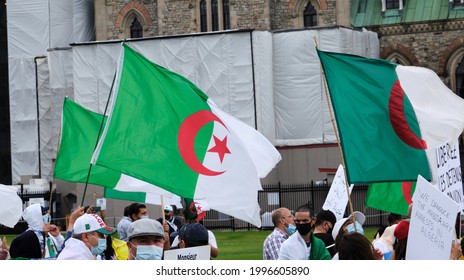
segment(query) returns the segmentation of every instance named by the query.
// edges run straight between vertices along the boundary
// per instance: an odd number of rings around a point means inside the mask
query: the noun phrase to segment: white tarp
[[[71,95],[72,93],[72,71],[71,56],[66,57],[67,61],[62,59],[55,66],[56,59],[47,59],[49,50],[60,48],[69,48],[69,44],[78,41],[87,41],[95,39],[95,33],[93,7],[93,0],[75,0],[71,1],[51,0],[8,0],[7,11],[10,105],[11,127],[11,150],[12,176],[14,184],[21,182],[21,176],[41,175],[41,177],[49,179],[52,171],[52,158],[56,157],[56,149],[60,112],[56,115],[56,101],[60,99],[61,106],[65,91],[62,87],[54,88],[50,71],[55,70],[55,83],[68,83]],[[56,74],[63,75],[67,78],[62,80]],[[39,127],[40,129],[40,146],[39,143]],[[61,64],[66,66],[59,69]]]
[[[254,98],[252,52],[250,32],[234,32],[199,36],[189,36],[127,42],[132,47],[152,61],[187,78],[201,89],[222,109],[230,113],[251,126],[255,128],[255,103]],[[73,47],[74,63],[75,101],[88,109],[103,114],[114,75],[121,46],[120,42],[101,44],[79,45]]]
[[[276,144],[280,146],[287,146],[329,143],[337,143],[331,119],[319,61],[315,47],[315,40],[321,50],[348,53],[375,58],[379,58],[379,45],[376,33],[370,32],[362,32],[340,27],[298,31],[278,32],[273,34],[273,64],[275,116],[276,122]]]

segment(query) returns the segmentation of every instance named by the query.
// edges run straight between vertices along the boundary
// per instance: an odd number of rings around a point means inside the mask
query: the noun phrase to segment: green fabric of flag
[[[102,121],[107,118],[88,110],[69,99],[65,98],[63,107],[62,122],[62,131],[59,150],[55,165],[54,174],[54,178],[72,182],[86,183],[88,173],[90,166],[90,160],[92,156]],[[172,194],[163,189],[130,177],[108,168],[102,167],[97,165],[93,165],[89,177],[88,183],[104,187],[104,197],[122,200],[127,200],[159,205],[161,200],[159,198],[161,194],[167,199],[172,198]],[[147,193],[151,194],[147,200]]]
[[[103,120],[103,116],[85,109],[76,103],[65,97],[63,108],[61,140],[54,168],[54,178],[72,182],[86,183],[88,173],[90,166],[90,162],[96,143],[100,126]],[[99,166],[93,166],[91,172],[89,179],[90,184],[113,188],[117,183],[122,173]]]
[[[389,183],[378,183],[370,184],[368,188],[366,199],[366,206],[369,207],[384,211],[402,215],[407,216],[409,204],[412,202],[411,198],[413,194],[415,189],[416,183],[408,182],[391,182]]]
[[[146,193],[142,192],[124,192],[109,188],[104,188],[104,197],[107,198],[122,200],[125,200],[137,202],[146,203]]]
[[[162,187],[167,187],[172,192],[180,196],[193,198],[195,189],[186,187],[195,185],[199,175],[189,168],[184,162],[178,149],[177,140],[178,133],[181,123],[190,115],[201,110],[211,111],[205,102],[208,97],[194,85],[181,76],[151,62],[124,44],[124,67],[120,77],[118,91],[115,97],[119,100],[115,105],[111,119],[103,148],[100,153],[99,162],[107,161],[102,165]],[[195,140],[195,152],[200,162],[204,159],[212,132],[213,124],[206,124],[197,134]],[[163,176],[157,176],[158,180],[154,181],[152,176],[156,173]],[[131,94],[119,94],[126,91]],[[152,92],[159,94],[143,94]],[[149,154],[146,153],[147,149],[151,150]],[[124,142],[118,141],[125,138]]]
[[[349,184],[381,182],[410,181],[415,181],[419,174],[429,181],[431,177],[424,145],[420,147],[412,147],[401,133],[405,131],[407,136],[421,138],[421,131],[413,108],[406,93],[403,99],[393,99],[398,95],[392,94],[393,90],[399,86],[398,77],[395,71],[397,65],[388,61],[379,59],[370,59],[351,55],[317,51],[323,67],[335,116]],[[404,126],[400,127],[393,124],[399,124]],[[403,116],[406,121],[401,121]]]

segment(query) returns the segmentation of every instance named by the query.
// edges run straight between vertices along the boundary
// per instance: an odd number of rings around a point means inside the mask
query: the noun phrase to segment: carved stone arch
[[[439,60],[438,68],[436,73],[440,76],[445,76],[450,73],[449,72],[449,67],[452,66],[448,63],[452,60],[451,58],[452,56],[457,54],[464,46],[464,39],[460,38],[453,41],[446,49],[443,53]]]
[[[457,92],[456,83],[456,70],[463,59],[464,55],[464,44],[459,47],[454,49],[453,53],[451,53],[448,57],[445,70],[443,76],[441,77],[445,78],[445,80],[448,86],[452,91],[456,93]]]
[[[388,60],[395,57],[399,59],[400,59],[400,61],[405,63],[405,65],[411,65],[418,66],[419,64],[418,60],[412,51],[403,45],[399,44],[394,44],[382,49],[384,50],[380,53],[380,57]]]
[[[317,11],[324,10],[328,8],[327,0],[290,0],[289,3],[288,7],[288,11],[291,15],[292,17],[296,17],[300,14],[302,13],[309,1],[315,7]]]
[[[115,24],[115,28],[119,29],[120,32],[126,34],[125,32],[130,29],[130,25],[135,16],[137,18],[143,27],[144,31],[148,30],[149,27],[152,26],[152,20],[149,12],[147,8],[142,4],[136,1],[131,1],[125,5],[120,11],[116,19]]]
[[[146,30],[147,29],[147,25],[144,19],[141,14],[137,11],[133,9],[129,11],[124,18],[121,25],[121,32],[122,32],[127,36],[125,37],[129,37],[131,25],[135,18],[139,21],[143,28],[143,30]]]

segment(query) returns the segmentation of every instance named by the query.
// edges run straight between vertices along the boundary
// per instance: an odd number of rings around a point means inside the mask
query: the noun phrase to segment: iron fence
[[[261,229],[268,229],[273,227],[272,222],[270,217],[273,210],[281,207],[285,207],[293,211],[302,205],[307,204],[316,213],[321,210],[331,186],[325,182],[321,183],[317,183],[313,182],[302,184],[280,184],[282,183],[263,185],[263,190],[258,192],[258,199],[261,209],[262,225]],[[387,213],[383,211],[371,208],[367,208],[365,205],[368,185],[355,185],[351,193],[351,199],[354,210],[363,212],[366,216],[366,221],[364,226],[371,226],[376,227],[387,224]],[[256,227],[248,223],[210,209],[203,220],[203,224],[209,229],[238,230],[256,230]],[[349,206],[345,212],[345,216],[349,216]]]

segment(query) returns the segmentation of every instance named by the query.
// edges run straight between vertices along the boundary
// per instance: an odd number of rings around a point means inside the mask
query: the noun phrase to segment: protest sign
[[[99,198],[97,199],[96,200],[96,206],[101,207],[101,210],[106,210],[106,198]]]
[[[175,249],[169,250],[164,252],[164,260],[210,260],[210,254],[211,250],[210,245],[206,245],[204,246],[199,246],[179,249]]]
[[[461,167],[458,141],[443,144],[435,148],[436,154],[437,182],[437,188],[442,192],[446,194],[460,205],[460,210],[464,210],[464,201],[462,180]]]
[[[333,181],[331,187],[324,203],[322,209],[331,211],[336,215],[337,221],[343,218],[348,201],[348,197],[345,178],[343,166],[340,164],[338,168]],[[351,195],[351,193],[353,186],[352,184],[349,189]]]
[[[408,238],[406,257],[409,260],[448,260],[450,256],[451,246],[454,233],[454,227],[459,206],[458,204],[442,192],[441,192],[419,175],[413,198],[413,206],[411,216],[409,233],[408,236],[414,238]]]

